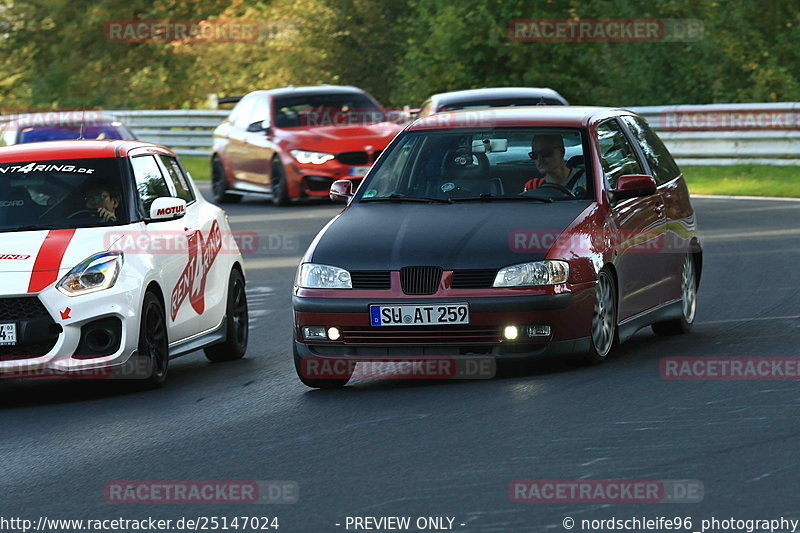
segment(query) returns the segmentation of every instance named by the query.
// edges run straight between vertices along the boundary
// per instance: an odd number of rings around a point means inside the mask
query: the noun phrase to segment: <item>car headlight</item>
[[[519,264],[503,268],[497,274],[493,286],[498,287],[533,286],[562,284],[566,282],[569,276],[569,263],[562,261],[556,261],[548,260],[543,261]]]
[[[107,289],[113,286],[117,279],[123,263],[123,254],[119,252],[102,252],[93,255],[83,261],[75,267],[58,282],[57,289],[68,296],[77,296]]]
[[[312,164],[319,165],[335,158],[335,155],[327,153],[315,152],[300,150],[291,150],[290,153],[300,164]]]
[[[346,270],[332,266],[309,263],[303,263],[299,269],[297,279],[297,286],[304,288],[347,289],[352,289],[350,273]]]

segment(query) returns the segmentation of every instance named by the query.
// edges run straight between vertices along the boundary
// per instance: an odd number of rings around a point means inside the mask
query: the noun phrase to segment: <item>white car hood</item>
[[[53,284],[76,265],[91,255],[108,249],[123,231],[134,229],[137,225],[59,230],[47,230],[8,232],[0,233],[0,295],[35,293]]]

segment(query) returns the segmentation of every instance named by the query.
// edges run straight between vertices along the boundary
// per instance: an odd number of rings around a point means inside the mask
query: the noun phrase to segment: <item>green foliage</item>
[[[209,92],[225,96],[278,86],[326,83],[358,85],[389,106],[418,105],[431,93],[488,86],[548,86],[556,89],[574,103],[627,106],[660,104],[800,100],[800,13],[794,0],[728,2],[720,0],[374,0],[283,0],[261,1],[231,0],[99,0],[84,3],[65,0],[8,0],[0,9],[0,108],[180,108],[204,106]],[[570,42],[536,43],[516,42],[508,36],[512,19],[575,18],[697,19],[704,24],[704,38],[691,42]],[[116,43],[105,40],[104,23],[123,19],[243,19],[261,23],[261,37],[255,42],[228,42]]]

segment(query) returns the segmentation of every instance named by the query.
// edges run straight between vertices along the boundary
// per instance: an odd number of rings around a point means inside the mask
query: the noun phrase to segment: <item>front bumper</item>
[[[594,302],[594,283],[587,283],[568,292],[529,295],[470,297],[416,297],[390,298],[370,297],[344,298],[292,296],[295,321],[295,347],[298,357],[345,357],[365,360],[390,357],[407,358],[434,356],[465,356],[484,355],[496,358],[511,359],[585,351],[589,349],[589,339]],[[410,326],[370,326],[369,305],[384,304],[417,304],[432,305],[468,303],[470,312],[470,325]],[[504,327],[514,326],[549,325],[552,333],[546,337],[507,339],[503,336]],[[337,327],[341,332],[341,338],[336,341],[305,340],[302,335],[302,326]]]
[[[18,345],[0,347],[0,377],[8,378],[76,376],[82,373],[88,377],[92,371],[97,371],[97,377],[109,377],[110,370],[123,368],[131,359],[137,348],[138,340],[140,299],[142,290],[141,281],[131,276],[120,276],[113,288],[76,297],[68,297],[51,286],[36,294],[0,295],[0,300],[23,299],[35,299],[48,316],[37,316],[30,320],[25,316],[10,317],[0,321],[17,323]],[[112,353],[95,357],[90,353],[81,353],[82,330],[86,325],[108,318],[119,320],[119,338],[113,342]],[[41,339],[32,337],[31,331],[40,331]],[[36,330],[30,330],[32,324],[36,324]]]

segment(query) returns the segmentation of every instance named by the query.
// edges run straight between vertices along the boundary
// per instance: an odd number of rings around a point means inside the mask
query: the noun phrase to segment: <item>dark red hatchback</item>
[[[695,218],[683,174],[661,141],[642,118],[625,110],[583,107],[538,107],[435,114],[412,123],[390,144],[354,194],[349,181],[334,182],[330,197],[348,202],[348,206],[321,231],[307,251],[298,270],[293,297],[295,323],[294,355],[300,379],[310,387],[334,387],[346,385],[356,361],[443,356],[459,359],[483,355],[498,359],[531,357],[544,354],[583,353],[591,363],[605,360],[614,346],[649,324],[658,335],[688,332],[694,319],[702,259]],[[341,363],[333,375],[310,375],[308,361]]]

